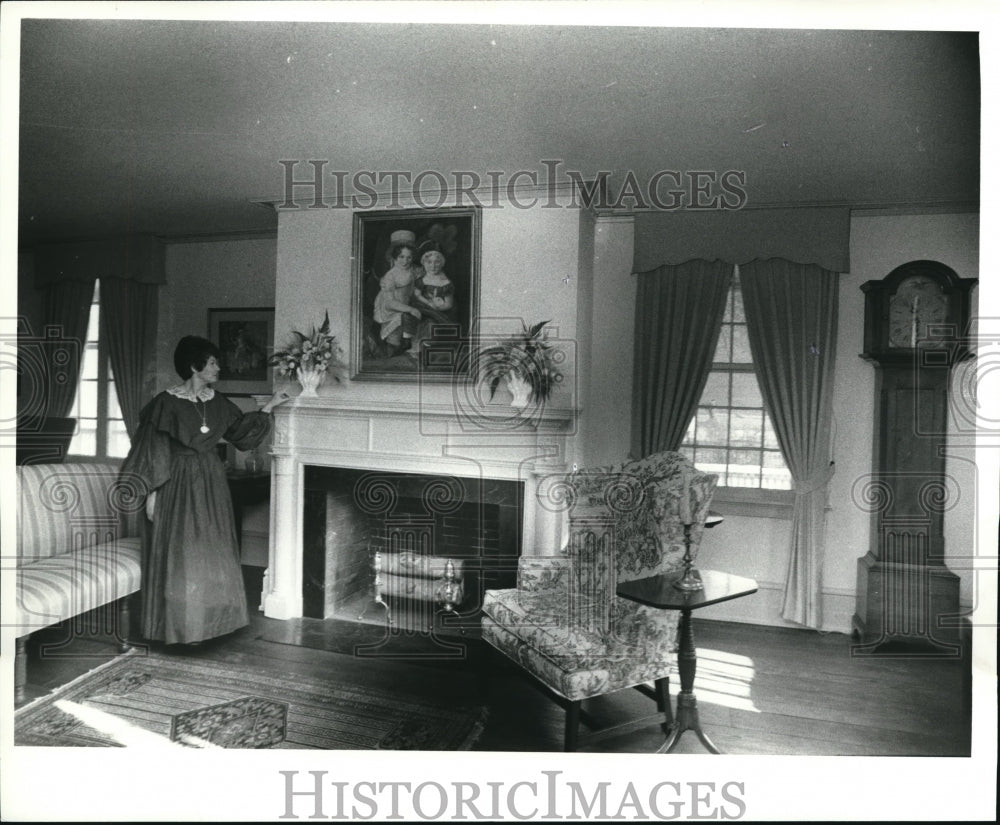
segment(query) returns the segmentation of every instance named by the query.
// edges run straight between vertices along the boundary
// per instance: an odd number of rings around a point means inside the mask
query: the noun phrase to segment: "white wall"
[[[157,388],[163,389],[180,381],[173,367],[173,351],[179,339],[186,335],[208,336],[208,308],[273,307],[275,299],[276,240],[272,238],[254,238],[243,240],[210,240],[167,244],[165,260],[166,282],[159,293],[159,326],[157,356]]]
[[[593,283],[589,384],[589,392],[584,404],[583,436],[583,459],[585,466],[598,466],[616,463],[629,455],[630,445],[634,321],[637,280],[631,273],[634,227],[631,218],[603,217],[597,220],[594,228]]]

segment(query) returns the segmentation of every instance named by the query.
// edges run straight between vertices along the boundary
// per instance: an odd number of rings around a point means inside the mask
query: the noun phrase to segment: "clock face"
[[[888,346],[895,348],[915,348],[922,342],[928,339],[928,325],[944,323],[947,317],[948,301],[941,288],[933,279],[922,275],[916,275],[901,282],[889,304],[889,335]]]

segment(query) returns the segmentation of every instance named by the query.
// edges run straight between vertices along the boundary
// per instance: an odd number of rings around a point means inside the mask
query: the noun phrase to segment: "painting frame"
[[[230,396],[243,397],[271,394],[273,382],[273,370],[266,362],[274,350],[275,307],[217,307],[208,309],[208,338],[218,346],[221,353],[219,379],[215,385],[216,389]]]
[[[473,336],[478,328],[480,295],[480,267],[482,222],[481,207],[408,208],[354,213],[353,225],[352,314],[351,376],[355,380],[444,382],[469,380],[474,346]],[[416,321],[406,320],[412,329],[406,333],[401,322],[386,334],[393,321],[388,310],[376,308],[383,278],[393,265],[390,255],[393,240],[408,234],[413,238],[413,290],[426,273],[420,263],[421,252],[435,247],[444,257],[443,271],[453,301],[445,316],[434,316],[425,310]],[[426,286],[421,295],[429,295]]]

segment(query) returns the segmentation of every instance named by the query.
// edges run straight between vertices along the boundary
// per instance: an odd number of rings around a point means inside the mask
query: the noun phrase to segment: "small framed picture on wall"
[[[267,364],[267,359],[273,349],[275,308],[259,308],[209,308],[208,313],[208,338],[218,345],[221,352],[220,373],[216,387],[226,395],[243,396],[268,394],[272,392],[272,370]]]

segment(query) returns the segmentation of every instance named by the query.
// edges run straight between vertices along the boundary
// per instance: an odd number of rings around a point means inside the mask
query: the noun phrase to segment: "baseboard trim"
[[[703,618],[733,622],[800,629],[810,629],[781,618],[781,611],[784,598],[784,583],[758,580],[758,592],[750,596],[699,609],[699,616]],[[855,607],[855,595],[853,591],[841,588],[823,588],[822,624],[819,629],[825,632],[837,632],[849,634]]]

